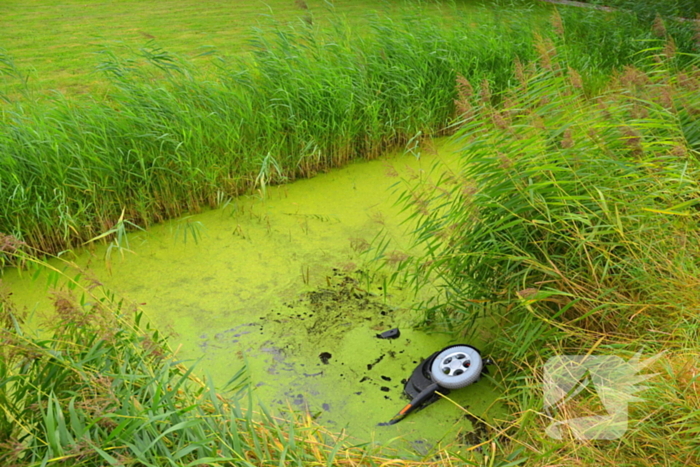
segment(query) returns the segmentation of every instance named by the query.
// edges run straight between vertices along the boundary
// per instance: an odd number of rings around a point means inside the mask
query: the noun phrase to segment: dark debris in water
[[[293,322],[295,327],[301,326],[306,333],[305,341],[312,344],[328,339],[338,338],[358,324],[364,321],[372,322],[373,328],[386,329],[386,324],[384,320],[390,320],[394,312],[393,308],[383,303],[380,297],[367,291],[362,287],[360,279],[364,272],[358,270],[353,273],[346,273],[334,268],[332,274],[326,277],[326,286],[305,293],[292,302],[284,303],[284,313],[274,309],[264,317],[263,321],[285,324]],[[298,307],[307,308],[307,312],[301,312]]]
[[[368,371],[372,370],[373,367],[384,359],[385,355],[386,354],[382,354],[373,362],[369,364],[367,364],[367,369]]]
[[[395,339],[399,337],[400,337],[400,332],[398,328],[395,328],[391,329],[376,335],[377,338],[384,339]],[[383,311],[379,314],[385,314],[385,311]]]
[[[281,375],[288,371],[295,372],[304,379],[296,380],[300,387],[286,395],[293,406],[302,407],[311,406],[326,413],[330,411],[330,400],[314,401],[296,393],[303,387],[310,395],[314,389],[322,392],[327,389],[326,385],[335,378],[351,381],[358,390],[347,391],[346,396],[352,395],[353,404],[361,403],[386,405],[388,400],[393,404],[403,397],[403,386],[407,380],[401,376],[410,374],[414,365],[418,363],[416,352],[410,345],[410,339],[388,340],[383,343],[377,342],[377,351],[367,354],[364,361],[346,353],[348,348],[344,346],[334,347],[334,342],[341,343],[350,331],[359,327],[370,330],[366,337],[373,340],[376,332],[386,333],[387,329],[398,337],[398,329],[391,329],[394,309],[383,303],[382,297],[366,291],[362,286],[361,275],[348,274],[335,270],[322,287],[302,294],[282,307],[269,311],[262,322],[271,324],[265,331],[269,338],[259,349],[271,355],[269,373]],[[476,429],[461,434],[460,442],[471,445],[488,434],[484,429],[485,424],[471,423]],[[333,407],[335,413],[343,413],[344,401]],[[303,371],[304,365],[307,371],[312,366],[317,370],[308,373]],[[245,330],[235,330],[242,336]],[[393,373],[393,369],[400,369],[401,373]],[[288,368],[285,364],[291,364],[294,368]],[[272,324],[276,320],[282,325]]]
[[[332,356],[332,354],[328,352],[322,352],[319,356],[320,359],[323,364],[329,364],[329,362]]]

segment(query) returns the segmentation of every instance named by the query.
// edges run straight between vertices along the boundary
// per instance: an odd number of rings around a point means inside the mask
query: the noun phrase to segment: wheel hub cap
[[[450,354],[443,358],[440,364],[440,369],[445,375],[452,376],[457,376],[463,374],[466,369],[470,367],[471,361],[464,352],[456,352]]]

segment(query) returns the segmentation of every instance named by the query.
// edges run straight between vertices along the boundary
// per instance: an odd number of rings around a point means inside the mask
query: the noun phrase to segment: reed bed
[[[309,24],[263,31],[252,41],[253,58],[221,64],[217,76],[200,75],[193,66],[150,43],[127,57],[105,48],[99,68],[111,81],[114,87],[107,101],[79,102],[57,96],[50,105],[27,97],[0,108],[0,231],[42,251],[55,253],[75,247],[115,228],[121,218],[140,226],[218,205],[231,197],[272,184],[309,176],[356,158],[372,158],[412,140],[447,133],[454,114],[455,82],[457,70],[473,83],[488,82],[494,97],[515,82],[514,62],[529,63],[536,53],[532,38],[536,35],[528,11],[512,9],[508,15],[492,15],[493,20],[472,24],[457,20],[448,26],[438,18],[409,13],[399,18],[374,18],[368,34],[355,38],[344,23],[336,22],[331,30],[319,31]],[[562,51],[572,60],[589,60],[582,74],[589,93],[601,84],[588,75],[610,72],[592,51],[573,35],[565,40]],[[645,38],[652,33],[638,26],[625,30]],[[632,60],[627,49],[617,52],[618,64]],[[549,26],[541,31],[541,37],[557,37]],[[644,42],[644,48],[664,40],[657,38]],[[12,61],[6,56],[2,63],[12,72]],[[599,20],[601,28],[609,31],[612,27]]]
[[[535,45],[541,53],[536,63],[517,66],[518,85],[499,95],[500,106],[486,98],[487,82],[475,87],[461,77],[456,80],[457,104],[463,116],[457,124],[464,162],[460,171],[433,174],[433,188],[409,183],[401,198],[411,216],[418,245],[425,253],[396,263],[394,277],[406,279],[418,290],[433,285],[435,293],[417,306],[425,312],[425,326],[449,330],[463,336],[478,332],[480,317],[494,320],[499,330],[487,352],[498,356],[504,394],[514,413],[509,434],[520,443],[530,445],[533,465],[694,465],[700,463],[698,378],[700,278],[700,131],[700,75],[697,54],[688,71],[679,71],[672,43],[656,48],[648,62],[617,71],[606,91],[595,97],[586,96],[580,73],[568,66],[555,42],[543,39]],[[548,358],[557,355],[617,355],[629,359],[638,351],[652,354],[667,351],[654,369],[658,374],[633,410],[628,432],[620,440],[558,440],[547,437],[543,430],[554,418],[543,411],[542,370]],[[579,401],[578,416],[602,413],[594,394]]]

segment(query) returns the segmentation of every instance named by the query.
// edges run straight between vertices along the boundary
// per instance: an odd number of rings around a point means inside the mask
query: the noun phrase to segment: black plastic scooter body
[[[435,358],[441,351],[437,351],[417,365],[409,378],[404,385],[404,393],[409,399],[413,399],[426,388],[433,383],[430,373],[430,369]],[[424,406],[438,399],[440,397],[435,394],[430,401],[426,400],[423,405]],[[450,390],[445,388],[441,388],[444,394],[448,394]]]
[[[404,385],[404,392],[411,401],[389,421],[384,423],[380,423],[379,426],[387,426],[395,424],[399,422],[409,414],[414,411],[419,410],[439,399],[438,393],[445,395],[449,394],[450,390],[441,386],[433,380],[431,369],[434,361],[437,356],[447,350],[454,347],[468,347],[474,350],[481,356],[481,352],[475,347],[463,344],[457,344],[443,349],[434,353],[418,365]],[[483,360],[484,364],[477,379],[465,385],[472,384],[478,380],[484,372],[488,372],[485,364],[491,364],[491,360]]]
[[[404,386],[404,392],[407,397],[412,400],[425,389],[429,386],[434,383],[431,376],[431,367],[436,356],[442,352],[452,347],[463,346],[469,347],[477,351],[481,356],[481,352],[474,346],[461,344],[450,346],[435,352],[418,364]],[[415,409],[422,408],[441,398],[437,394],[433,394]],[[438,386],[440,394],[447,395],[450,393],[450,389]],[[488,371],[485,365],[482,373]]]

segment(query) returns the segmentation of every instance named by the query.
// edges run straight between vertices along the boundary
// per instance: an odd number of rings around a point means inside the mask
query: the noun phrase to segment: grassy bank
[[[698,381],[700,277],[700,163],[700,76],[696,65],[689,71],[678,71],[672,45],[657,49],[644,70],[631,66],[617,72],[608,89],[593,100],[584,94],[580,74],[560,61],[561,49],[543,46],[537,65],[518,68],[518,85],[501,95],[501,107],[484,98],[485,85],[475,89],[460,79],[458,104],[464,115],[458,133],[463,145],[464,165],[459,173],[434,174],[434,190],[408,189],[402,197],[414,216],[417,242],[428,252],[425,256],[406,259],[396,271],[417,287],[438,284],[432,299],[419,305],[426,313],[426,325],[469,336],[476,318],[484,315],[499,321],[502,332],[487,351],[500,357],[504,391],[514,413],[510,436],[533,447],[532,465],[694,465],[700,462]],[[560,440],[546,436],[545,427],[558,420],[606,413],[594,391],[553,412],[544,412],[543,371],[548,358],[561,355],[616,355],[628,359],[641,350],[648,356],[667,351],[652,369],[657,373],[632,409],[627,434],[616,440],[577,440],[572,430]]]
[[[506,87],[514,57],[528,58],[530,31],[513,30],[498,21],[475,28],[442,28],[442,22],[414,15],[400,20],[376,19],[367,38],[351,38],[343,22],[331,33],[321,33],[309,26],[296,29],[283,27],[257,38],[253,59],[223,64],[217,81],[206,80],[189,65],[160,49],[144,48],[137,57],[122,57],[106,51],[100,66],[115,86],[108,102],[81,103],[59,98],[52,104],[24,102],[3,110],[1,137],[3,185],[0,196],[7,200],[0,214],[0,229],[42,250],[54,252],[73,247],[115,227],[123,209],[127,220],[142,225],[216,205],[242,192],[305,176],[362,157],[370,158],[419,136],[441,131],[452,117],[454,69],[470,70],[475,79],[491,79],[496,89]]]
[[[515,83],[514,63],[530,63],[539,47],[547,47],[556,36],[556,29],[596,23],[597,33],[564,35],[559,40],[562,65],[579,68],[587,94],[598,92],[614,68],[649,55],[673,36],[679,52],[695,47],[681,26],[656,36],[631,17],[617,15],[598,17],[597,13],[573,11],[540,31],[531,26],[529,12],[513,9],[508,16],[493,13],[491,21],[447,23],[419,12],[398,18],[374,18],[369,32],[361,37],[353,36],[345,23],[334,23],[334,29],[322,33],[309,24],[297,28],[281,27],[261,35],[253,42],[253,58],[222,64],[215,81],[202,76],[193,65],[152,45],[129,57],[105,49],[99,69],[114,83],[108,101],[79,102],[57,97],[54,102],[23,100],[2,108],[0,121],[1,181],[0,231],[43,251],[56,252],[75,247],[105,232],[122,230],[128,222],[142,226],[220,203],[240,193],[307,176],[356,158],[371,158],[387,150],[430,135],[447,133],[455,115],[455,79],[459,74],[475,84],[487,81],[495,103],[500,92]],[[638,40],[621,48],[619,30]],[[687,56],[678,54],[673,66],[687,66]]]

